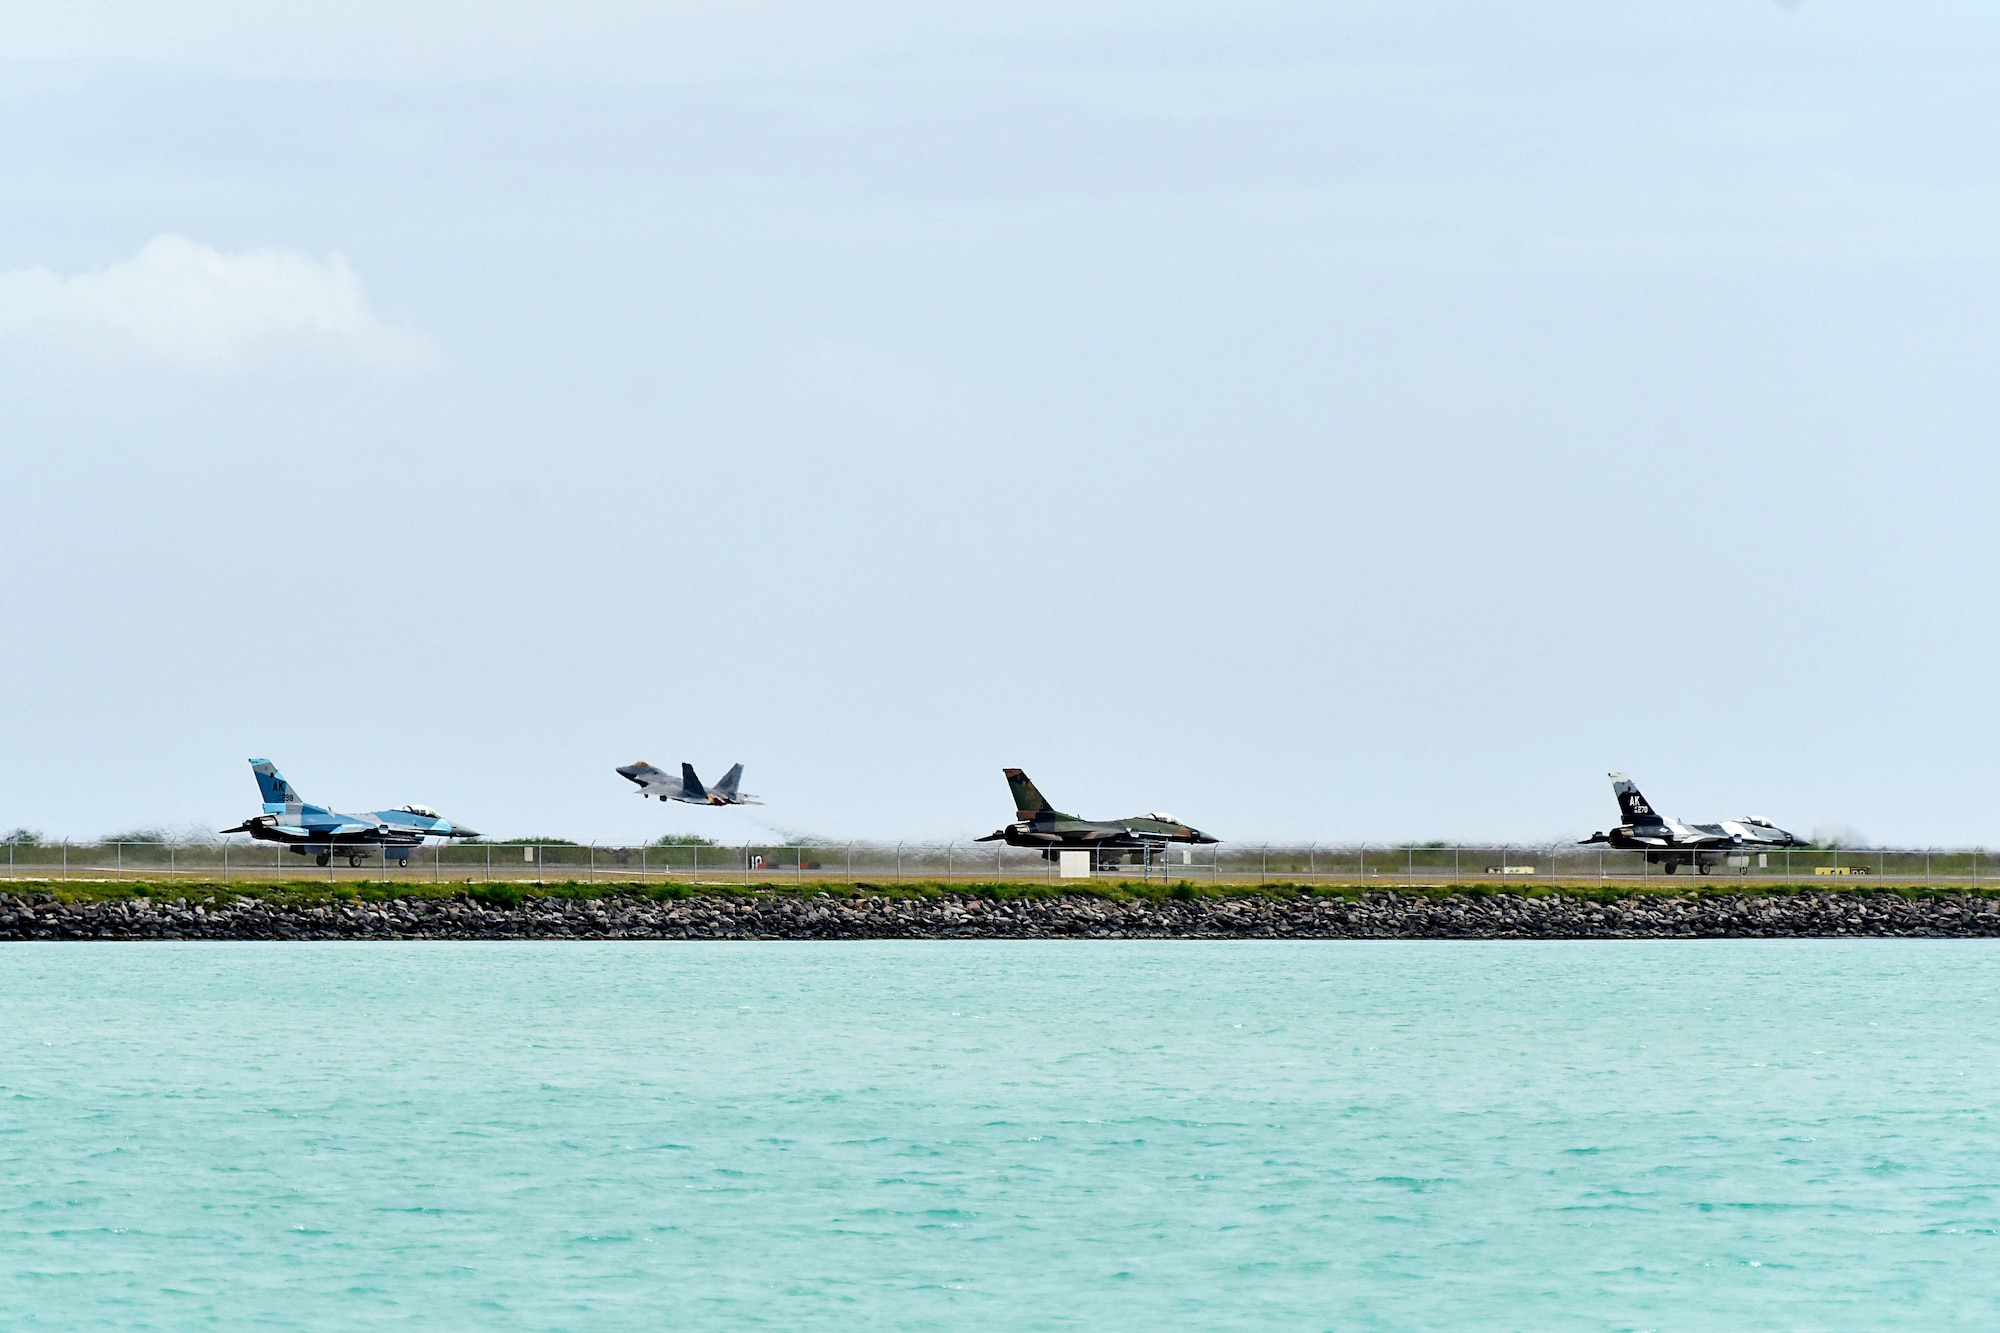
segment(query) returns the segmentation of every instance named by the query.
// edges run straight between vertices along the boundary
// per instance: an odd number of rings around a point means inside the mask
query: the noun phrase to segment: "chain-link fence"
[[[105,842],[6,843],[0,874],[15,879],[188,879],[223,882],[290,879],[562,882],[803,883],[975,883],[1066,878],[1065,872],[1150,882],[1362,884],[1367,886],[1514,885],[1700,878],[1829,885],[1856,877],[1881,881],[1976,884],[2000,880],[2000,867],[1985,849],[1790,849],[1704,852],[1662,863],[1658,855],[1574,845],[1404,845],[1230,844],[1101,852],[1063,864],[1036,851],[996,843],[948,842],[605,846],[562,843],[435,843],[402,847],[364,844],[309,847],[304,856],[274,843],[231,840],[211,843]]]

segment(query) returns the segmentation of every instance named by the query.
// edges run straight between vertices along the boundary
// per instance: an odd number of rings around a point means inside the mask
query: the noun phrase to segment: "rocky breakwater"
[[[49,895],[0,894],[0,940],[167,939],[741,939],[1046,938],[1681,938],[1881,936],[2000,937],[2000,899],[1809,893],[1768,896],[1633,897],[1612,902],[1558,896],[1370,894],[1357,898],[1317,895],[1115,901],[1080,895],[1006,901],[966,894],[935,897],[746,895],[660,899],[635,895],[592,898],[530,897],[509,905],[470,898],[400,898],[375,902],[285,903],[221,893],[210,899],[134,899],[65,903]]]

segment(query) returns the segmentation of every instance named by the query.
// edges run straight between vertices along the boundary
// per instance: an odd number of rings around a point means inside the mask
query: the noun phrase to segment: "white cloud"
[[[41,267],[0,272],[0,336],[109,359],[135,359],[195,374],[225,375],[273,363],[330,363],[389,373],[415,373],[436,364],[437,351],[431,340],[409,328],[385,323],[372,310],[362,283],[344,258],[334,254],[321,261],[292,250],[268,248],[230,254],[177,236],[163,235],[147,243],[135,256],[98,271],[64,277]]]

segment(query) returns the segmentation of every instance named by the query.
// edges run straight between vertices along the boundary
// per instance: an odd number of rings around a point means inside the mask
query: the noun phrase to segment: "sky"
[[[247,757],[272,757],[307,798],[349,810],[422,802],[495,836],[948,839],[988,833],[1012,815],[999,768],[1024,767],[1057,806],[1097,817],[1165,809],[1231,841],[1559,840],[1616,822],[1606,771],[1629,771],[1663,812],[1694,820],[1761,814],[1789,828],[1899,845],[1997,845],[1993,592],[2000,329],[2000,9],[1960,2],[1888,10],[1856,3],[843,3],[26,3],[0,33],[0,823],[79,839],[138,827],[223,828],[257,809]],[[713,776],[739,760],[762,808],[713,812],[640,800],[612,768],[640,758]]]

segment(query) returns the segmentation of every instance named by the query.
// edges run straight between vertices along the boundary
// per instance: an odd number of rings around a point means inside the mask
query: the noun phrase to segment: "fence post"
[[[1364,892],[1366,887],[1365,883],[1366,877],[1365,841],[1360,844],[1358,850],[1358,876]]]
[[[853,881],[852,868],[852,850],[853,844],[851,840],[846,846],[846,878],[850,885]]]
[[[953,881],[952,854],[954,843],[948,843],[946,852],[947,860],[947,882],[949,886]]]
[[[62,844],[62,879],[67,880],[67,843],[65,838]]]
[[[169,876],[171,880],[177,875],[177,850],[176,845],[169,843],[170,865]]]
[[[222,846],[222,881],[226,887],[229,881],[229,864],[228,860],[229,844],[225,841]]]
[[[1263,845],[1261,856],[1259,885],[1264,884],[1268,873],[1268,843]]]
[[[803,847],[795,848],[795,885],[802,888],[803,858]]]
[[[1459,884],[1461,872],[1460,859],[1462,850],[1459,845],[1454,844],[1454,885]]]
[[[122,880],[122,854],[123,840],[115,843],[115,878]]]
[[[743,850],[743,881],[747,890],[750,880],[750,843],[746,840]]]
[[[902,881],[902,860],[903,842],[899,841],[896,850],[896,878],[899,885]]]

